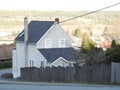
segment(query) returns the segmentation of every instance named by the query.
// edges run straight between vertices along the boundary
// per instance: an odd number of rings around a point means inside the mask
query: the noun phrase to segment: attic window
[[[45,42],[45,48],[52,48],[52,43],[51,39],[46,39]]]
[[[20,37],[22,37],[24,33],[23,31],[19,36]]]
[[[59,48],[64,48],[65,46],[65,39],[59,39]]]

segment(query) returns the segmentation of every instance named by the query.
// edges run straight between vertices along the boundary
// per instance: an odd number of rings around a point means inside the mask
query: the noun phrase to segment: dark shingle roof
[[[28,25],[28,43],[37,43],[38,39],[39,41],[40,39],[49,29],[55,22],[56,21],[31,21]],[[24,41],[24,30],[16,37],[15,41]]]
[[[57,48],[43,49],[39,49],[39,50],[42,54],[47,60],[47,61],[52,63],[53,62],[56,60],[60,57],[61,57],[67,60],[71,60],[74,54],[78,52],[73,48],[71,47],[69,48]]]

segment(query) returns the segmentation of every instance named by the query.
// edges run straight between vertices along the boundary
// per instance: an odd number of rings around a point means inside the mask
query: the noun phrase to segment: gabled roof
[[[28,25],[28,43],[37,43],[41,38],[49,29],[55,22],[56,21],[31,21]],[[16,41],[22,41],[23,43],[24,39],[24,29],[17,37],[15,40]]]
[[[74,48],[70,47],[71,48],[57,48],[43,49],[39,49],[40,53],[47,59],[47,61],[52,63],[53,62],[59,58],[61,57],[67,60],[72,60],[74,54],[78,53],[77,52]]]

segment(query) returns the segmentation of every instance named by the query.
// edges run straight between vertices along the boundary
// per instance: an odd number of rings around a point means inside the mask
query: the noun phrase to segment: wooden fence
[[[28,67],[30,68],[21,68],[21,79],[27,81],[49,81],[64,82],[73,82],[74,80],[74,68],[70,67],[65,68],[61,67],[50,67],[52,68],[48,67],[44,68]]]
[[[21,68],[21,80],[28,81],[44,81],[49,82],[53,81],[58,82],[79,82],[84,83],[82,82],[87,83],[108,83],[110,82],[111,74],[111,66],[106,64],[96,64],[94,65],[85,65],[81,67],[74,67],[76,68],[70,67],[65,67],[67,68],[59,67],[54,67],[38,68],[33,67],[25,68]]]
[[[114,63],[114,61],[111,65],[111,82],[114,83],[120,84],[120,63]]]
[[[95,64],[91,65],[86,65],[82,67],[76,67],[75,71],[76,69],[75,77],[75,81],[85,83],[83,82],[92,83],[110,83],[111,73],[111,66],[107,64]]]

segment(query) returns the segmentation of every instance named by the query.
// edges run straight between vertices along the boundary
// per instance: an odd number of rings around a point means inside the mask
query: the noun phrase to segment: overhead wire
[[[11,36],[18,35],[20,33],[16,33],[16,34],[7,35],[5,36],[1,36],[0,38],[3,38]]]
[[[72,18],[70,18],[60,22],[58,23],[64,23],[78,18],[81,17],[94,13],[107,9],[115,6],[120,4],[120,2],[118,3],[116,3],[106,7],[104,7],[100,9],[96,10],[86,13],[83,14]],[[0,37],[1,38],[3,38],[11,36],[18,35],[20,33],[15,33],[17,34],[13,34],[5,36]],[[7,41],[9,41],[8,39]],[[0,41],[1,41],[1,40],[0,39]],[[2,39],[2,41],[3,41],[3,40]],[[11,41],[11,40],[10,39],[10,41]]]
[[[12,40],[0,40],[1,41],[14,41]]]
[[[117,3],[113,4],[109,6],[96,10],[83,14],[69,19],[59,22],[62,23],[67,22],[78,18],[81,17],[94,13],[107,9],[120,4],[120,3]]]
[[[2,38],[4,38],[17,35],[20,33],[15,33],[17,34],[13,34],[5,36],[1,36],[0,39],[0,41],[15,41],[13,40],[1,39]]]

